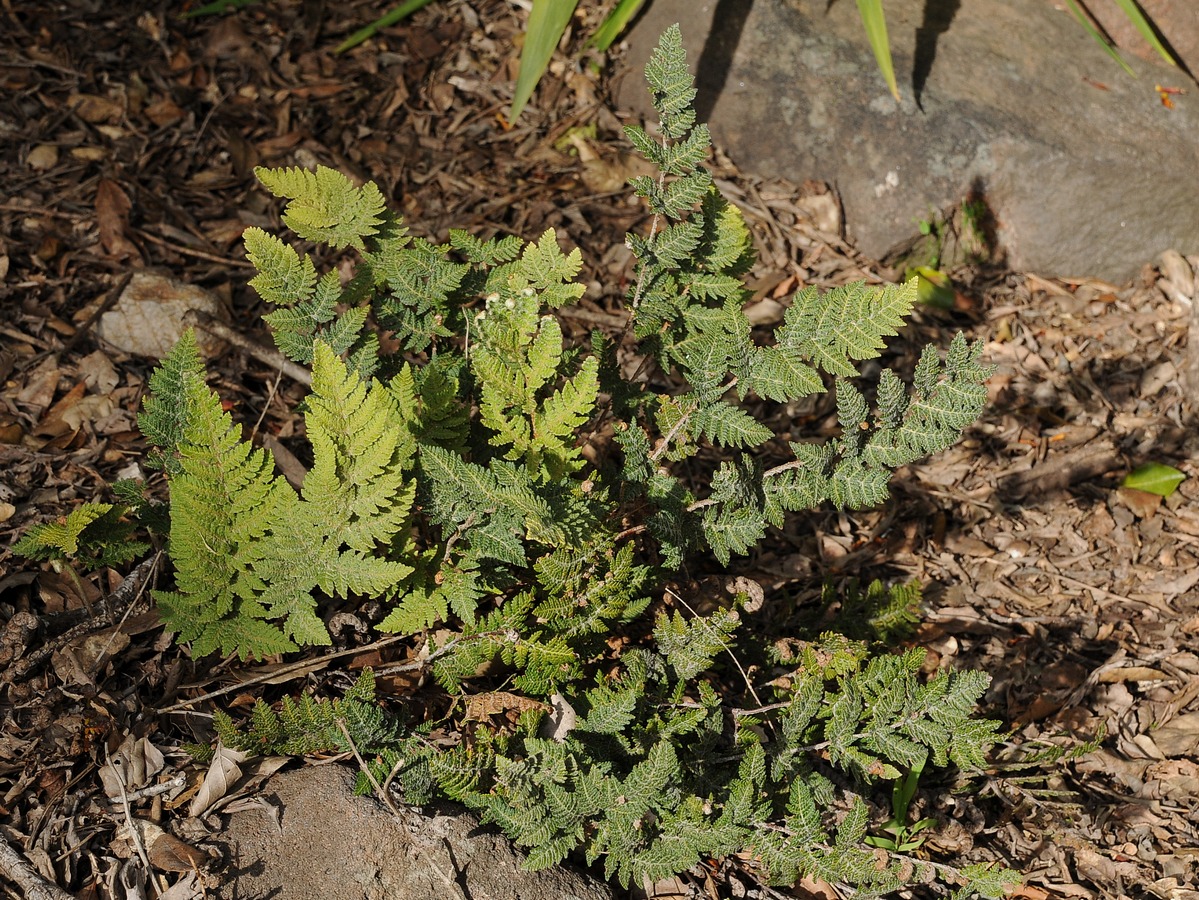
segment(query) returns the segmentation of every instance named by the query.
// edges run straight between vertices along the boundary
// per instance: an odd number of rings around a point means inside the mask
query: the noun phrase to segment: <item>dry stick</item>
[[[106,749],[106,756],[108,764],[116,775],[120,791],[120,800],[130,838],[145,868],[146,876],[154,891],[156,897],[162,896],[148,856],[143,838],[133,817],[131,805],[125,782],[124,760],[119,768],[114,762],[111,755]]]
[[[331,653],[314,660],[302,660],[235,684],[156,710],[160,714],[182,711],[198,703],[217,698],[253,685],[263,683],[310,668],[316,669],[337,658],[365,653],[408,639],[412,635],[396,635],[368,644]],[[427,658],[390,666],[375,670],[376,676],[423,669],[434,660],[449,653],[460,643],[466,640],[495,636],[499,631],[493,630],[455,639],[434,651]]]
[[[117,618],[115,608],[116,604],[126,604],[126,616],[141,596],[161,553],[158,553],[138,565],[106,599],[105,608],[102,612],[61,634],[24,658],[12,664],[9,669],[0,675],[0,683],[14,683],[52,656],[52,654],[82,635],[98,631],[112,624]]]
[[[157,710],[158,714],[164,714],[186,710],[193,705],[223,696],[253,685],[268,682],[280,677],[301,672],[306,669],[317,669],[337,658],[359,654],[390,645],[408,639],[411,635],[395,635],[369,644],[330,653],[317,659],[307,659],[299,661],[237,683]]]
[[[261,346],[202,310],[191,309],[184,316],[184,324],[194,325],[230,343],[266,364],[304,385],[311,386],[311,374],[308,370],[289,360],[276,350]]]
[[[689,604],[676,592],[668,587],[666,592],[688,609],[695,616],[697,621],[701,621],[709,632],[716,635],[726,653],[730,656],[742,676],[751,695],[761,708],[763,704],[746,671],[727,643],[719,636],[708,622]]]
[[[26,900],[74,900],[73,896],[42,877],[28,860],[8,843],[4,836],[0,834],[0,874],[13,883],[22,891]]]
[[[188,247],[184,245],[169,241],[144,229],[137,229],[138,235],[152,242],[179,254],[233,267],[255,269],[254,265],[248,261],[225,257]]]

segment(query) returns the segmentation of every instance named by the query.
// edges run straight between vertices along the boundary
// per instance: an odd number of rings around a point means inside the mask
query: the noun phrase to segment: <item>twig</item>
[[[314,670],[322,667],[331,661],[342,657],[356,655],[380,648],[408,639],[409,635],[394,635],[372,643],[327,654],[317,659],[307,659],[298,661],[225,687],[157,710],[158,714],[164,714],[186,710],[196,704],[223,696],[256,684],[269,682],[278,678],[308,670]]]
[[[121,619],[128,615],[140,598],[161,555],[160,551],[137,566],[108,597],[103,611],[58,636],[24,658],[12,664],[9,669],[0,675],[0,683],[14,683],[45,661],[61,648],[83,634],[88,634],[109,626],[117,619],[116,609],[122,604],[126,607]]]
[[[255,269],[254,265],[248,261],[226,257],[191,248],[184,245],[169,241],[144,229],[137,229],[138,235],[152,242],[182,255],[233,267]]]
[[[311,373],[306,369],[289,360],[276,350],[261,346],[204,311],[193,309],[187,312],[184,317],[184,324],[193,324],[248,353],[253,357],[304,385],[311,386]]]
[[[696,617],[696,620],[702,622],[709,632],[716,635],[726,653],[730,656],[742,676],[751,695],[759,706],[763,706],[762,700],[757,693],[746,671],[736,656],[728,645],[702,616],[676,592],[668,587],[665,591],[679,602]]]
[[[112,307],[119,299],[132,280],[135,271],[131,270],[123,276],[91,313],[85,322],[80,325],[73,336],[64,344],[64,351],[72,351],[91,330],[100,317]]]
[[[116,775],[121,794],[120,799],[125,818],[126,827],[130,834],[130,838],[145,868],[147,878],[154,890],[155,896],[161,896],[145,846],[143,837],[133,817],[129,796],[126,789],[123,759],[120,768],[115,764],[110,753],[106,750],[106,757],[109,766]]]
[[[179,773],[169,780],[162,783],[148,786],[128,794],[128,801],[133,802],[167,793],[175,789],[184,787],[188,781],[185,773]],[[110,802],[116,803],[115,799]]]
[[[389,793],[385,791],[379,783],[358,749],[342,717],[337,720],[337,725],[359,765],[360,769],[370,782],[378,798],[391,812],[397,818],[402,818],[399,810],[396,806]]]
[[[28,860],[8,843],[4,836],[0,833],[0,873],[19,888],[27,900],[75,900],[70,894],[43,878]]]

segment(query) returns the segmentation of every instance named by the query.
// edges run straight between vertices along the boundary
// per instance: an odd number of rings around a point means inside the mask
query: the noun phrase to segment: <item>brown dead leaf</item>
[[[58,400],[42,419],[32,432],[35,436],[48,437],[56,437],[74,430],[65,419],[66,414],[77,404],[82,400],[86,392],[86,385],[82,382],[78,382],[68,393]]]
[[[85,121],[93,124],[118,122],[123,114],[123,105],[118,101],[109,97],[87,94],[72,94],[68,97],[67,104]]]
[[[1199,748],[1199,712],[1193,712],[1176,717],[1153,731],[1153,741],[1166,757],[1179,757],[1193,755]]]
[[[49,144],[40,144],[31,149],[26,159],[26,163],[30,169],[39,172],[43,172],[53,168],[59,161],[59,151],[56,145]]]
[[[138,738],[129,733],[98,773],[106,795],[111,800],[119,800],[125,795],[146,786],[165,766],[164,755],[146,738]]]
[[[230,748],[218,743],[212,760],[200,788],[192,799],[188,813],[189,817],[197,817],[202,815],[229,792],[242,777],[241,763],[247,759],[248,753]]]
[[[465,717],[467,720],[482,721],[493,715],[502,715],[512,711],[518,714],[534,709],[550,712],[551,707],[544,703],[516,694],[500,691],[475,694],[467,696],[465,701],[466,711]]]
[[[184,112],[171,98],[165,97],[146,106],[143,113],[155,125],[161,127],[173,124],[183,118]]]
[[[54,652],[51,658],[56,675],[66,684],[83,685],[95,685],[97,675],[112,658],[128,647],[131,638],[122,632],[107,629],[101,632],[86,635]]]
[[[143,840],[151,866],[158,871],[178,873],[192,872],[203,867],[211,858],[206,854],[165,831],[153,822],[141,819],[134,819],[135,823]]]
[[[108,356],[102,350],[97,350],[79,360],[78,366],[78,374],[93,393],[104,395],[108,394],[120,383],[120,377]]]
[[[140,261],[140,253],[136,246],[125,236],[128,225],[128,217],[132,204],[127,194],[115,181],[102,177],[97,187],[95,202],[95,207],[101,244],[108,255],[117,260],[132,258]]]
[[[90,580],[74,578],[70,575],[53,571],[41,572],[38,578],[38,589],[45,612],[54,613],[91,606],[101,599],[101,592]]]
[[[1123,504],[1139,518],[1146,519],[1152,517],[1162,504],[1162,496],[1131,488],[1121,487],[1118,491],[1118,495]]]

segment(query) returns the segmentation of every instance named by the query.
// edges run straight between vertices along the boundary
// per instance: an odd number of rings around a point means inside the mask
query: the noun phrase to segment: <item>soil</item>
[[[173,900],[218,890],[191,814],[217,774],[249,800],[268,792],[273,770],[221,759],[205,774],[184,748],[212,737],[206,717],[179,714],[179,703],[224,690],[196,708],[238,710],[308,688],[337,693],[363,659],[401,659],[408,648],[349,633],[333,657],[312,655],[289,667],[193,658],[166,638],[145,597],[153,566],[107,568],[91,576],[14,557],[7,548],[31,525],[64,515],[81,502],[110,499],[109,483],[139,474],[146,449],[134,421],[153,363],[99,342],[94,325],[136,272],[150,270],[213,292],[237,335],[270,346],[238,237],[248,224],[277,229],[277,204],[253,182],[254,165],[328,165],[379,184],[417,234],[443,241],[450,227],[534,237],[551,227],[582,250],[588,294],[564,321],[580,342],[594,326],[619,331],[630,262],[623,235],[647,222],[622,185],[637,168],[619,131],[627,117],[609,101],[621,61],[582,49],[599,13],[585,7],[529,107],[515,124],[505,120],[526,12],[500,0],[438,2],[348,54],[328,52],[345,35],[386,11],[388,3],[265,2],[225,16],[182,19],[183,5],[75,0],[46,4],[0,3],[0,310],[0,789],[0,845],[16,848],[28,871],[0,852],[0,871],[29,896],[148,896],[144,865]],[[1199,388],[1199,330],[1193,323],[1196,261],[1166,255],[1126,286],[967,266],[955,270],[952,308],[922,307],[886,362],[910,370],[920,346],[962,330],[986,343],[985,357],[997,366],[988,411],[954,450],[896,473],[891,501],[877,511],[810,514],[736,566],[776,597],[800,605],[850,578],[917,579],[926,586],[924,618],[914,639],[934,665],[984,668],[995,677],[985,703],[1012,731],[972,796],[932,792],[915,812],[941,819],[925,851],[957,865],[998,859],[1024,873],[1023,897],[1198,897],[1199,823],[1199,473],[1194,399]],[[750,314],[762,326],[777,321],[796,287],[898,277],[839,240],[836,197],[824,185],[757,179],[717,152],[713,164],[721,188],[747,213],[760,249]],[[287,449],[303,387],[236,346],[210,365],[219,393],[265,443]],[[659,884],[651,896],[810,896],[805,888],[765,891],[745,859]],[[1120,486],[1131,469],[1150,461],[1176,467],[1188,477],[1166,498]],[[1003,763],[1035,747],[1066,749],[1065,758],[1023,773]],[[830,409],[789,410],[820,433]],[[122,784],[168,787],[122,800]]]

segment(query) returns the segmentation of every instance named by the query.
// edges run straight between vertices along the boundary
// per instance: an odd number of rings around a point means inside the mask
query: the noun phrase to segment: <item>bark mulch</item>
[[[221,687],[231,691],[205,709],[339,683],[337,658],[265,682],[262,669],[229,660],[192,660],[165,637],[145,597],[149,567],[84,577],[14,558],[7,548],[29,525],[65,514],[82,501],[111,499],[106,484],[139,474],[145,448],[134,421],[153,361],[120,353],[97,338],[96,322],[136,272],[158,272],[214,292],[234,333],[269,345],[238,237],[248,224],[277,229],[277,204],[253,182],[255,165],[328,165],[379,184],[418,235],[442,241],[450,227],[534,237],[551,227],[583,251],[587,296],[565,319],[579,341],[594,327],[618,331],[631,262],[622,237],[647,219],[622,185],[639,168],[619,133],[626,116],[608,100],[616,63],[580,49],[598,14],[588,7],[519,122],[505,122],[527,6],[490,0],[438,2],[354,52],[335,58],[329,48],[389,4],[267,1],[230,16],[181,20],[184,4],[3,1],[0,17],[0,501],[0,870],[15,878],[14,848],[43,879],[86,897],[151,896],[135,877],[150,828],[180,831],[202,774],[182,745],[210,738],[203,719],[161,714],[169,705]],[[739,566],[779,598],[815,599],[825,578],[916,579],[926,585],[926,614],[914,640],[928,649],[929,664],[984,668],[995,677],[986,701],[1013,731],[975,794],[935,793],[915,814],[941,818],[927,850],[954,863],[1001,859],[1025,873],[1024,898],[1198,897],[1199,699],[1199,473],[1194,399],[1199,388],[1199,328],[1194,327],[1195,262],[1168,255],[1126,287],[993,269],[961,269],[954,310],[921,310],[886,362],[911,370],[915,348],[961,329],[986,342],[986,358],[997,366],[989,411],[954,450],[896,474],[892,500],[878,511],[811,514]],[[823,184],[759,180],[716,153],[718,182],[748,215],[761,250],[750,314],[758,325],[777,323],[794,288],[896,276],[840,241],[836,199]],[[219,392],[265,443],[286,449],[304,388],[235,346],[212,364]],[[1131,467],[1150,461],[1175,465],[1189,476],[1169,499],[1119,487]],[[110,804],[114,753],[172,788]],[[175,900],[204,892],[185,843],[180,858],[149,860]],[[766,896],[741,869],[718,881],[683,878],[680,896]],[[781,411],[820,434],[830,410],[821,404]],[[1066,756],[1028,771],[1011,763],[1035,749]],[[123,606],[104,596],[123,584],[132,594]]]

